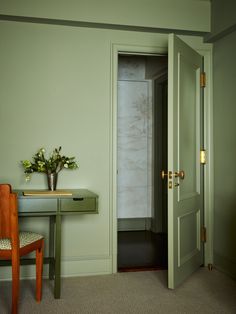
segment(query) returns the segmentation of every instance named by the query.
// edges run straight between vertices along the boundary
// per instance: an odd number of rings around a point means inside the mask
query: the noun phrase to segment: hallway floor
[[[118,271],[125,271],[146,270],[167,269],[167,235],[163,233],[154,233],[150,231],[118,231]]]

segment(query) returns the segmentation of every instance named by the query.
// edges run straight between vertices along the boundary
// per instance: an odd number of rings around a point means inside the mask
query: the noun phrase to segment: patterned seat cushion
[[[33,232],[29,232],[23,231],[19,233],[19,237],[20,247],[21,248],[30,244],[34,242],[43,238],[43,236],[39,234]],[[9,238],[4,238],[0,239],[0,250],[11,250],[11,242]]]

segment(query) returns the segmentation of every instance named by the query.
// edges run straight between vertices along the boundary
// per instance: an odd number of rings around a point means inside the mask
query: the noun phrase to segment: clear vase
[[[57,180],[58,174],[56,173],[49,173],[51,174],[47,174],[48,188],[51,191],[55,191],[56,189],[57,184]]]

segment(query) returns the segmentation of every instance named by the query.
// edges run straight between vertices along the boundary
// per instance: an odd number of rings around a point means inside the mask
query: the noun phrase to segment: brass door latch
[[[172,179],[172,171],[170,171],[166,173],[165,172],[163,169],[161,172],[161,177],[164,181],[165,177],[166,177],[170,179]]]
[[[178,171],[180,172],[175,172],[174,175],[174,177],[178,177],[183,180],[185,177],[185,172],[182,170]]]
[[[177,171],[173,173],[171,172],[173,171],[168,171],[166,174],[164,170],[162,170],[161,173],[161,177],[164,181],[165,178],[167,178],[171,181],[168,182],[168,188],[171,189],[173,188],[173,183],[172,181],[173,177],[176,178],[180,178],[182,181],[185,177],[185,172],[182,170],[178,172]],[[175,184],[174,182],[174,187],[178,187],[180,185],[177,181]]]

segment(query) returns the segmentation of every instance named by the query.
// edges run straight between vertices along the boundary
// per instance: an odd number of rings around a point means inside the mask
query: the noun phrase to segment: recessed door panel
[[[186,175],[179,189],[179,200],[190,198],[200,193],[199,181],[200,171],[200,164],[196,162],[199,158],[200,146],[200,99],[199,95],[200,69],[199,65],[193,62],[178,52],[178,74],[180,83],[178,87],[178,116],[179,114],[178,123],[179,142],[178,149],[178,169],[184,169]],[[191,89],[187,87],[191,85]]]
[[[196,210],[198,211],[191,211],[188,213],[184,215],[178,217],[178,267],[180,267],[185,263],[189,261],[195,255],[199,254],[200,250],[200,210]],[[192,236],[190,237],[186,237],[186,234],[192,234]]]

